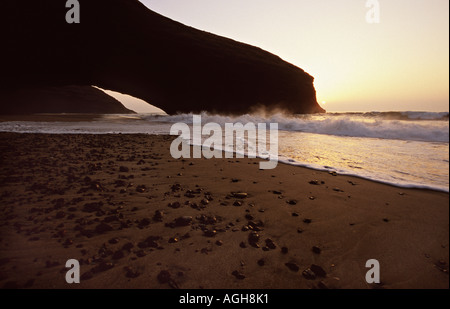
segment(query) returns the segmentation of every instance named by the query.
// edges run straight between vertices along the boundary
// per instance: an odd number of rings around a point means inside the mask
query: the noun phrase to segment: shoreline
[[[448,192],[397,187],[354,176],[341,175],[288,164],[280,164],[273,170],[259,170],[260,159],[172,159],[168,148],[175,137],[168,135],[127,134],[86,135],[80,134],[0,133],[2,166],[0,192],[3,202],[0,229],[0,287],[37,288],[74,288],[65,282],[65,261],[72,257],[81,261],[82,283],[75,288],[238,288],[397,288],[448,288]],[[380,260],[382,284],[368,284],[364,279],[366,271],[365,262],[373,258]],[[318,265],[325,273],[312,279],[306,277],[312,265]],[[159,280],[161,273],[169,275],[170,281]],[[184,225],[180,225],[180,217],[191,217]],[[247,193],[239,198],[232,193]]]
[[[368,176],[363,176],[349,172],[335,171],[338,168],[330,167],[315,167],[308,163],[296,162],[286,162],[290,159],[279,159],[277,164],[283,164],[328,173],[336,173],[343,176],[353,177],[391,186],[401,189],[406,189],[427,190],[446,193],[450,193],[450,188],[433,187],[432,185],[410,184],[399,184],[383,180],[374,179]],[[173,137],[168,134],[144,133],[89,133],[66,132],[64,133],[30,132],[18,132],[0,131],[0,134],[37,134],[60,135],[142,135],[168,136]],[[81,121],[76,118],[69,118],[73,115],[68,115],[68,120],[58,120],[55,118],[51,118],[50,122],[56,121],[69,122],[74,122]],[[93,120],[97,120],[109,115],[102,114],[91,119]],[[92,115],[82,114],[82,117],[89,117]],[[218,149],[217,152],[224,152],[224,150]],[[259,157],[255,159],[266,160]],[[4,121],[0,116],[0,122]],[[221,159],[225,159],[223,154]],[[36,121],[45,121],[41,119]],[[23,122],[28,120],[19,120]],[[248,158],[246,154],[244,158]],[[191,145],[192,148],[195,145]]]

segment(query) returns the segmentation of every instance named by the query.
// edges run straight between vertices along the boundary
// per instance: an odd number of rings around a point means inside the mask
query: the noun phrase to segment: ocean
[[[279,162],[360,177],[405,188],[422,188],[449,192],[449,112],[416,112],[406,111],[400,112],[331,113],[324,114],[288,116],[281,114],[266,116],[262,115],[224,116],[201,113],[202,124],[213,122],[224,126],[225,123],[278,123],[278,154]],[[169,134],[171,126],[175,123],[182,122],[192,126],[193,114],[183,114],[171,116],[158,114],[133,114],[131,115],[104,115],[93,121],[68,122],[64,121],[39,122],[25,121],[14,121],[0,122],[0,132],[72,134],[144,133],[149,134]],[[224,147],[218,144],[217,148]]]

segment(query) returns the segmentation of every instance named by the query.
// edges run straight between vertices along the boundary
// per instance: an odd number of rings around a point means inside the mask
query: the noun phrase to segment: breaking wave
[[[248,115],[238,116],[229,116],[211,115],[207,113],[202,113],[202,124],[209,122],[214,122],[219,124],[240,122],[244,124],[249,122],[258,123],[278,123],[279,130],[341,136],[369,138],[390,139],[413,141],[440,142],[449,143],[449,127],[448,112],[441,113],[423,112],[371,112],[369,113],[337,113],[313,115],[307,115],[287,116],[282,114],[278,114],[270,116]],[[181,114],[172,116],[144,116],[148,120],[154,121],[156,117],[163,121],[171,122],[175,123],[180,122],[191,124],[193,114]]]

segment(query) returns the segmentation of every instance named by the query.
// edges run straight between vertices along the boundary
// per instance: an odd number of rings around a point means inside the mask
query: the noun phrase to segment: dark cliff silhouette
[[[136,0],[80,0],[80,24],[68,24],[65,19],[66,13],[65,1],[46,0],[32,1],[5,0],[1,2],[2,60],[5,64],[1,71],[2,78],[0,91],[7,94],[25,87],[77,85],[93,85],[138,97],[162,109],[168,113],[209,111],[230,114],[247,113],[261,106],[268,110],[279,108],[291,113],[315,113],[324,111],[317,103],[312,77],[299,68],[262,49],[189,27],[153,12]],[[1,100],[0,111],[9,103]]]
[[[129,114],[134,112],[124,107],[119,101],[100,90],[90,86],[79,86],[72,85],[68,86],[60,86],[56,87],[48,86],[31,87],[23,88],[14,88],[4,92],[0,92],[0,102],[2,102],[1,111],[2,114],[9,114],[52,113],[70,113],[119,114]]]

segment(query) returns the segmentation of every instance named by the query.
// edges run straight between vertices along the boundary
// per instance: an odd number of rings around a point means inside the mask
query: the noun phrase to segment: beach
[[[0,133],[0,194],[1,198],[0,235],[0,288],[43,288],[256,289],[371,289],[448,288],[449,222],[449,196],[447,192],[397,187],[360,178],[279,163],[274,170],[259,170],[260,158],[206,159],[173,159],[168,149],[175,136],[140,134],[74,134]],[[79,284],[68,284],[65,279],[68,259],[79,260],[81,277]],[[366,283],[366,261],[376,259],[380,266],[380,283]]]

